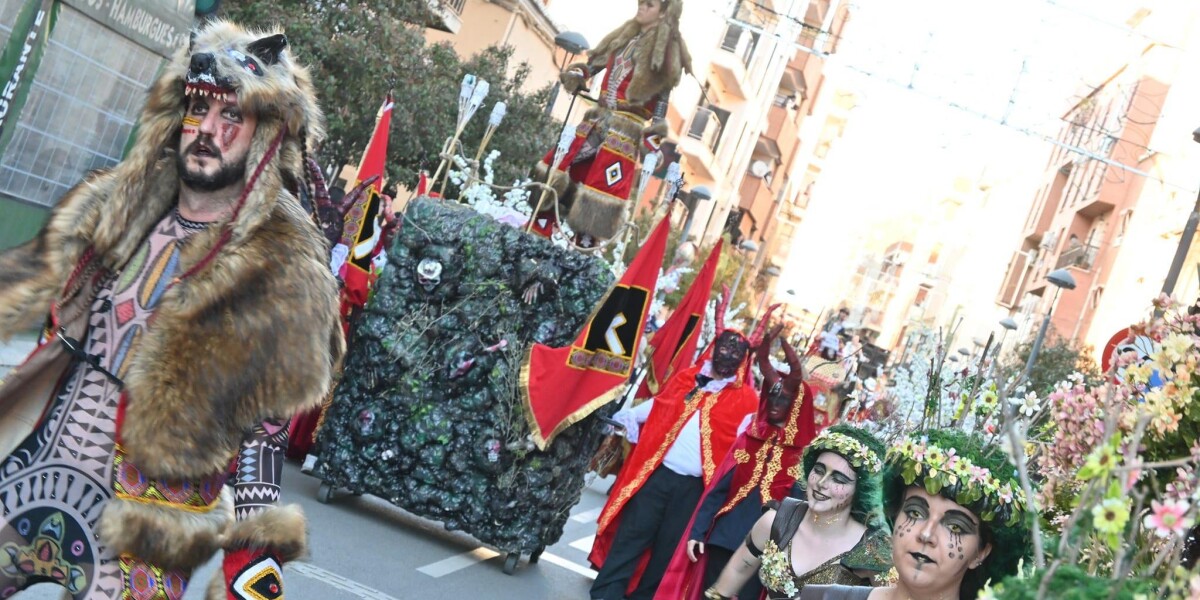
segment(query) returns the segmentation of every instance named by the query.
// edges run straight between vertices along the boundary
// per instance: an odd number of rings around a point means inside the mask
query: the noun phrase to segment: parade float
[[[441,521],[447,529],[464,531],[485,543],[508,551],[504,570],[511,572],[523,552],[535,563],[542,549],[560,536],[570,508],[578,502],[589,457],[600,445],[602,423],[593,415],[563,432],[544,452],[531,444],[520,392],[521,363],[531,344],[569,345],[613,280],[607,264],[498,222],[463,205],[425,198],[417,200],[404,213],[401,232],[388,253],[389,263],[358,323],[342,377],[320,434],[320,500],[328,501],[335,488],[376,495],[416,515]],[[540,286],[536,299],[523,297]]]
[[[462,531],[505,554],[504,571],[511,574],[525,554],[531,564],[561,536],[569,511],[580,500],[589,463],[605,434],[605,422],[631,373],[665,251],[667,225],[646,233],[629,224],[609,241],[581,250],[566,224],[549,237],[532,232],[530,191],[543,191],[557,207],[554,189],[529,180],[505,186],[494,183],[491,166],[498,154],[486,152],[487,139],[504,118],[504,104],[493,107],[487,132],[475,153],[465,152],[461,138],[465,122],[482,106],[488,84],[469,76],[464,80],[458,129],[443,148],[443,162],[426,191],[410,201],[397,217],[395,238],[375,260],[357,249],[386,227],[377,210],[350,211],[342,247],[333,254],[351,263],[359,253],[373,283],[369,302],[350,311],[353,329],[342,378],[323,414],[317,435],[315,475],[322,480],[317,499],[329,503],[339,491],[377,496],[417,516],[439,521],[449,530]],[[638,256],[627,266],[621,261],[626,243],[639,245]],[[557,161],[575,138],[573,128],[564,128]],[[440,198],[449,181],[460,191],[457,198]],[[671,170],[672,196],[678,187],[678,165]]]

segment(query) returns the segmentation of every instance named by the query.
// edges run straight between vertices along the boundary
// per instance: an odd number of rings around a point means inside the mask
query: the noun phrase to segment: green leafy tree
[[[1091,348],[1075,342],[1070,341],[1059,335],[1051,327],[1046,336],[1030,375],[1029,390],[1037,392],[1042,398],[1048,395],[1060,381],[1065,381],[1072,373],[1079,372],[1090,382],[1098,381],[1101,376],[1097,365],[1091,357]],[[1023,372],[1032,349],[1033,339],[1017,344],[1004,366],[1009,372],[1018,373]]]
[[[542,112],[549,94],[549,84],[534,94],[522,92],[530,71],[526,64],[512,66],[512,48],[493,46],[464,61],[460,59],[449,44],[426,44],[422,26],[431,17],[427,3],[422,0],[373,0],[369,2],[338,3],[261,0],[227,0],[221,16],[248,27],[282,27],[301,60],[310,67],[317,93],[327,117],[328,138],[317,152],[321,164],[357,164],[372,134],[376,114],[385,93],[392,91],[395,102],[392,115],[387,168],[388,180],[412,186],[420,169],[436,170],[444,141],[455,130],[460,82],[465,73],[475,74],[491,83],[491,93],[463,136],[470,157],[482,136],[491,107],[501,99],[508,104],[507,117],[492,139],[490,148],[502,152],[496,166],[498,184],[507,184],[526,173],[557,137],[558,125]]]

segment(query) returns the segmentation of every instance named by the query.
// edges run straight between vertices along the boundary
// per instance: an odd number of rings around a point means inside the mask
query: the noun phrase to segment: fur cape
[[[679,84],[684,71],[692,72],[691,56],[679,31],[679,20],[681,15],[683,0],[667,0],[663,5],[663,16],[655,27],[638,38],[634,56],[636,67],[626,94],[629,104],[642,105],[659,96],[666,94]],[[594,73],[606,67],[612,55],[621,51],[641,32],[641,27],[633,18],[607,35],[595,48],[589,50],[587,68]]]
[[[184,78],[194,53],[211,53],[221,73],[232,76],[241,106],[259,119],[247,158],[247,178],[261,171],[230,218],[188,238],[182,248],[177,279],[164,295],[125,372],[124,415],[119,418],[119,440],[130,461],[149,477],[193,481],[226,469],[250,427],[268,418],[285,419],[320,402],[330,388],[345,346],[338,320],[338,291],[327,265],[327,244],[286,184],[301,180],[306,146],[323,136],[322,118],[308,73],[283,50],[264,60],[261,76],[248,72],[237,62],[236,53],[252,54],[253,43],[265,35],[217,21],[197,34],[189,49],[180,51],[152,88],[138,124],[136,143],[125,160],[108,171],[92,173],[62,198],[37,238],[0,256],[0,339],[36,325],[47,313],[66,314],[71,303],[87,307],[92,298],[77,290],[97,273],[121,270],[157,222],[175,206],[179,190],[176,156],[186,104]],[[264,531],[245,521],[234,531],[230,495],[226,493],[219,507],[199,519],[168,507],[114,499],[101,517],[100,532],[105,543],[168,568],[193,567],[206,561],[219,547],[237,543],[286,548],[289,555],[302,554],[306,538],[303,524],[249,541],[246,532]],[[61,368],[64,362],[30,359],[7,378],[16,381],[30,378],[23,370],[48,362]],[[19,400],[7,380],[0,390],[0,415]],[[62,352],[52,341],[36,349],[35,355]]]

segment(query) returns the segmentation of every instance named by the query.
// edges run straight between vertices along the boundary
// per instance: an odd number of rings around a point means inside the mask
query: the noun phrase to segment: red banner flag
[[[695,354],[723,244],[723,238],[711,251],[701,270],[678,306],[664,325],[654,335],[648,344],[652,348],[646,375],[635,397],[644,398],[658,394],[661,384],[679,369],[691,366]]]
[[[347,248],[345,262],[338,273],[343,281],[343,313],[347,315],[350,309],[363,306],[367,301],[372,280],[371,262],[382,248],[381,240],[388,215],[384,214],[388,209],[381,198],[386,160],[391,115],[393,104],[392,98],[389,93],[379,111],[373,136],[361,160],[357,176],[358,184],[375,178],[363,195],[346,213],[342,242]]]
[[[543,451],[556,435],[621,394],[620,384],[628,380],[638,351],[665,252],[669,229],[669,219],[664,218],[656,227],[621,278],[592,314],[586,326],[569,347],[555,348],[535,343],[521,369],[521,391],[533,439]]]

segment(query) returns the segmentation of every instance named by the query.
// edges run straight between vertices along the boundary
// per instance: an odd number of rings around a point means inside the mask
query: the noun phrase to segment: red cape
[[[784,427],[771,426],[766,420],[765,401],[761,402],[754,423],[737,441],[709,484],[694,511],[686,532],[691,532],[701,504],[718,481],[730,471],[736,469],[725,503],[705,529],[710,532],[717,519],[741,501],[755,488],[759,488],[764,502],[769,499],[780,500],[789,493],[796,479],[800,476],[802,452],[816,435],[813,395],[809,386],[804,383],[801,398],[794,403]],[[699,600],[703,594],[703,580],[706,570],[707,554],[701,554],[694,564],[687,556],[686,548],[689,535],[685,534],[677,547],[655,595],[655,600]],[[764,487],[762,479],[767,475],[773,477]]]
[[[703,364],[697,364],[672,376],[655,399],[655,403],[642,427],[638,442],[623,466],[598,521],[598,530],[589,560],[597,570],[604,564],[619,525],[621,513],[627,503],[659,465],[683,426],[697,409],[701,409],[701,431],[709,433],[707,444],[702,442],[702,462],[706,487],[714,481],[718,468],[734,443],[738,427],[747,414],[754,412],[758,403],[758,396],[753,386],[740,379],[730,384],[717,394],[698,392],[691,402],[684,402],[685,396],[696,387],[696,378]],[[630,586],[636,586],[636,575]]]

